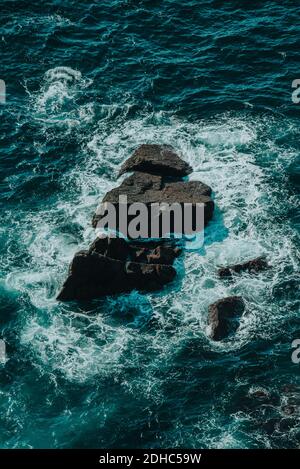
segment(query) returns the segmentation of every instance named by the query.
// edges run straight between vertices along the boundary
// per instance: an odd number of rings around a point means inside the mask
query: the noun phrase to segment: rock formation
[[[256,258],[248,261],[244,263],[237,264],[219,268],[218,273],[219,277],[230,277],[235,273],[240,273],[245,271],[249,273],[257,273],[268,268],[269,266],[265,257],[263,256]]]
[[[136,289],[140,291],[152,291],[160,289],[174,279],[176,272],[172,265],[176,257],[180,256],[182,243],[172,238],[151,239],[150,233],[143,239],[132,239],[103,235],[95,240],[88,250],[78,252],[74,257],[69,269],[69,274],[57,298],[60,301],[87,300],[109,295],[127,292]],[[142,203],[149,207],[155,204],[165,203],[170,205],[174,203],[191,205],[193,221],[196,216],[195,204],[203,204],[204,210],[204,225],[213,217],[214,204],[210,196],[212,191],[210,187],[198,181],[183,181],[181,178],[191,173],[192,168],[176,154],[172,147],[164,145],[142,145],[134,153],[121,167],[120,174],[130,171],[135,171],[122,182],[120,186],[107,193],[101,203],[111,202],[119,215],[120,196],[126,196],[128,206],[134,203]],[[92,223],[95,228],[104,214],[95,213]]]
[[[209,306],[208,322],[210,327],[210,337],[214,340],[221,340],[227,337],[228,335],[236,330],[238,326],[238,317],[244,312],[244,302],[242,298],[234,296],[232,297],[224,298]],[[242,272],[247,272],[251,274],[260,272],[270,267],[265,257],[261,256],[246,262],[219,268],[218,273],[219,277],[224,278],[231,278],[234,274],[238,274]]]
[[[209,306],[208,322],[210,329],[210,337],[214,340],[218,341],[223,339],[233,332],[238,328],[238,319],[243,313],[245,308],[245,304],[242,298],[238,296],[233,296],[224,298],[217,301]]]

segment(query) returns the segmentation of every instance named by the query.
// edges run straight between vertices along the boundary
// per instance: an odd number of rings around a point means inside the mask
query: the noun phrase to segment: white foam
[[[92,80],[83,77],[80,71],[65,66],[61,66],[50,69],[46,71],[38,91],[33,92],[28,89],[27,83],[25,83],[25,89],[30,99],[30,103],[32,110],[32,116],[45,126],[44,133],[47,134],[47,126],[53,125],[67,129],[70,133],[73,127],[80,126],[83,122],[88,123],[92,121],[94,117],[94,107],[92,103],[81,105],[77,105],[77,98],[92,84]]]
[[[85,147],[85,161],[79,163],[63,176],[65,191],[61,193],[59,201],[42,212],[24,214],[22,225],[12,235],[18,237],[29,257],[27,266],[9,268],[14,264],[14,257],[7,257],[7,284],[11,288],[28,295],[32,304],[41,310],[41,315],[48,314],[47,325],[37,317],[30,318],[21,333],[22,341],[35,350],[38,360],[56,370],[62,371],[68,379],[83,381],[97,375],[120,373],[132,361],[141,359],[144,350],[150,350],[153,358],[144,365],[144,376],[139,383],[135,382],[136,388],[148,395],[152,393],[159,401],[161,383],[154,373],[155,367],[172,361],[174,351],[178,351],[189,337],[198,337],[212,350],[226,350],[237,349],[255,336],[268,337],[281,313],[270,300],[270,292],[284,266],[296,267],[297,263],[293,246],[291,227],[281,226],[272,218],[273,205],[278,202],[267,177],[269,169],[280,168],[296,156],[291,152],[284,152],[264,133],[271,123],[242,117],[222,116],[214,121],[190,123],[173,118],[170,114],[162,113],[135,119],[121,118],[112,124],[106,115],[99,123],[97,130]],[[70,318],[70,309],[56,303],[55,296],[66,275],[68,264],[77,250],[87,247],[94,235],[90,222],[92,213],[101,197],[117,183],[117,173],[120,165],[140,143],[171,143],[195,169],[192,179],[199,179],[213,187],[217,211],[206,231],[204,248],[198,253],[187,253],[184,259],[184,275],[180,275],[180,280],[162,294],[129,296],[126,303],[123,296],[108,302],[111,313],[134,304],[136,309],[136,322],[129,327],[126,323],[112,325],[99,306],[88,321],[93,327],[93,334],[86,336],[84,324]],[[214,343],[206,338],[208,304],[230,294],[238,294],[246,297],[251,312],[242,318],[241,325],[234,338],[225,343]],[[243,261],[265,253],[274,267],[271,273],[254,276],[243,274],[232,283],[225,282],[216,276],[217,266]],[[40,102],[46,104],[48,99],[57,99],[58,107],[65,94],[73,94],[72,87],[83,81],[81,75],[69,70],[52,71],[46,76],[47,90]],[[160,326],[150,335],[139,333],[138,324],[143,323],[150,310]],[[60,227],[63,220],[74,223],[81,236],[61,232]],[[269,166],[265,170],[259,163],[263,151]],[[71,187],[76,187],[75,199],[66,196]],[[74,78],[72,84],[60,77],[66,73]],[[134,394],[134,382],[126,383]],[[167,331],[174,327],[171,342]]]

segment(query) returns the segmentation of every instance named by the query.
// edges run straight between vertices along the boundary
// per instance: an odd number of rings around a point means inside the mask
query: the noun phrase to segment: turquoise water
[[[286,405],[300,407],[299,366],[291,362],[292,340],[300,337],[299,304],[299,124],[300,108],[291,101],[291,82],[299,77],[299,6],[297,1],[242,2],[233,1],[121,1],[81,2],[53,0],[47,2],[2,0],[0,24],[1,77],[7,84],[7,104],[0,106],[1,219],[0,337],[6,342],[7,360],[0,367],[0,446],[6,448],[127,447],[282,448],[299,447],[299,411],[289,414]],[[178,279],[161,293],[143,295],[135,293],[82,304],[58,304],[55,299],[75,251],[86,247],[95,238],[90,220],[100,198],[116,185],[119,166],[140,143],[168,143],[182,153],[195,170],[190,179],[199,179],[213,187],[216,213],[205,233],[205,246],[197,252],[189,252],[177,263]],[[225,343],[214,343],[206,336],[207,305],[231,293],[245,297],[248,313],[242,318],[238,332]],[[217,266],[243,261],[266,253],[273,269],[253,277],[243,273],[231,283],[217,278]],[[255,392],[264,389],[267,398],[255,398]]]

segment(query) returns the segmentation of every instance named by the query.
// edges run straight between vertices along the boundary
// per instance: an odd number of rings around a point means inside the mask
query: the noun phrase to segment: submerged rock
[[[210,327],[210,337],[214,340],[218,341],[223,339],[227,337],[230,333],[234,332],[238,327],[237,318],[241,316],[244,311],[245,307],[244,300],[241,298],[243,297],[235,296],[224,298],[219,300],[209,306],[208,323]]]
[[[249,397],[250,397],[254,399],[261,400],[265,401],[270,399],[270,394],[266,389],[262,388],[258,388],[254,389],[250,389],[249,393]]]
[[[293,405],[286,405],[281,408],[283,413],[287,415],[291,415],[296,414],[298,410],[297,406]]]
[[[144,144],[137,148],[133,154],[121,167],[119,174],[120,175],[130,171],[139,171],[151,174],[158,174],[164,176],[175,176],[184,177],[192,172],[191,166],[177,155],[172,147],[167,145],[148,144]]]
[[[266,269],[269,268],[269,264],[264,256],[260,256],[260,257],[250,260],[244,263],[237,264],[219,268],[218,273],[219,277],[230,277],[232,274],[237,273],[243,272],[245,271],[251,273],[257,273]]]

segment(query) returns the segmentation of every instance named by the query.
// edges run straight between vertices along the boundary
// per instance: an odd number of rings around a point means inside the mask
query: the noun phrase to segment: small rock
[[[238,322],[233,320],[238,317],[244,312],[245,306],[244,302],[242,298],[238,296],[234,296],[221,299],[209,306],[208,323],[211,329],[210,336],[212,339],[218,341],[223,339],[233,332],[238,328]]]
[[[297,407],[293,405],[286,405],[282,407],[282,410],[284,414],[288,415],[292,415],[296,413],[297,411]]]
[[[252,398],[260,400],[264,400],[269,399],[270,395],[269,394],[265,389],[261,388],[257,389],[253,389],[249,391],[249,396]]]
[[[238,273],[246,271],[250,273],[255,273],[259,272],[268,268],[269,266],[264,256],[260,256],[262,257],[259,257],[241,264],[231,265],[227,267],[223,267],[219,268],[218,273],[219,277],[228,277],[232,276],[233,273]]]

